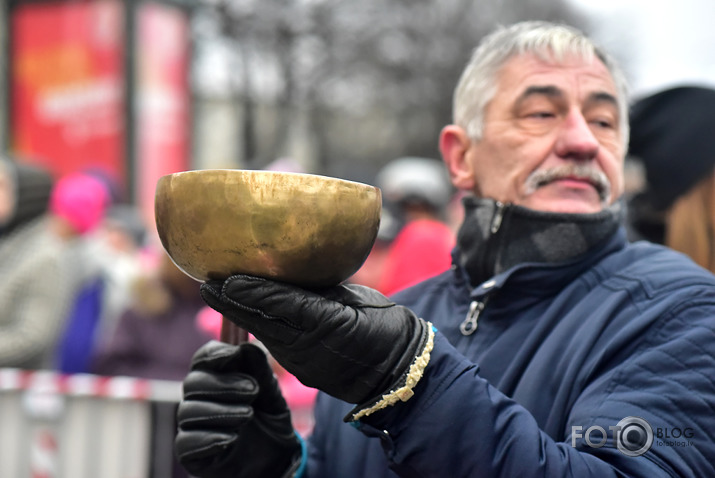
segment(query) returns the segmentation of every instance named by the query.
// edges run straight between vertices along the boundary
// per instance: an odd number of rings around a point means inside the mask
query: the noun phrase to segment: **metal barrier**
[[[175,407],[181,396],[181,383],[120,377],[105,377],[81,374],[65,375],[47,371],[29,371],[14,369],[0,369],[0,478],[168,478],[174,475],[173,443]]]

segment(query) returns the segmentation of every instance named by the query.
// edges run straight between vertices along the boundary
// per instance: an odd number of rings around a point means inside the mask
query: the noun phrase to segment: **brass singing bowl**
[[[266,171],[216,169],[181,172],[160,177],[156,187],[155,202],[156,226],[162,245],[177,266],[185,273],[198,281],[221,280],[240,273],[273,279],[305,287],[322,287],[335,285],[347,279],[359,269],[366,259],[376,238],[381,214],[381,194],[379,189],[366,184],[317,175]]]

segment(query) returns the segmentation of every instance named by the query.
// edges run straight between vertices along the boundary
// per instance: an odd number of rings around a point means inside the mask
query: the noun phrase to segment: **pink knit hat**
[[[79,234],[84,234],[94,229],[102,220],[110,202],[110,195],[108,187],[100,180],[92,175],[81,173],[73,173],[61,178],[54,186],[50,200],[50,210],[55,214],[67,220]]]

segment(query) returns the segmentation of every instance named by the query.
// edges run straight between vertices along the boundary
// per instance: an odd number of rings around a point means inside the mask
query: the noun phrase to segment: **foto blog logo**
[[[639,417],[630,416],[621,420],[614,426],[607,427],[612,431],[617,449],[625,455],[633,457],[640,456],[649,450],[653,444],[654,436],[653,430],[649,423],[644,419]],[[572,446],[575,447],[578,439],[583,438],[585,442],[589,447],[596,448],[600,448],[604,446],[607,440],[607,432],[602,426],[594,425],[587,428],[584,432],[582,426],[572,426]]]

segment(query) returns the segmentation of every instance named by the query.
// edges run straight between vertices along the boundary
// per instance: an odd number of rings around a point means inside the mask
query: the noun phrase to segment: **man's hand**
[[[284,283],[245,275],[236,275],[223,282],[209,282],[201,285],[201,295],[207,303],[237,325],[249,331],[266,346],[279,363],[306,385],[320,389],[333,396],[349,403],[358,404],[361,409],[381,408],[396,402],[395,398],[405,400],[410,396],[429,359],[433,335],[430,325],[413,314],[409,309],[396,305],[374,290],[363,286],[343,285],[318,291],[310,291]]]
[[[178,406],[178,431],[175,446],[180,463],[193,476],[204,478],[248,478],[292,476],[300,461],[301,445],[293,429],[290,414],[264,352],[254,344],[230,345],[213,340],[198,350],[193,358],[191,370],[184,381],[184,398]]]

